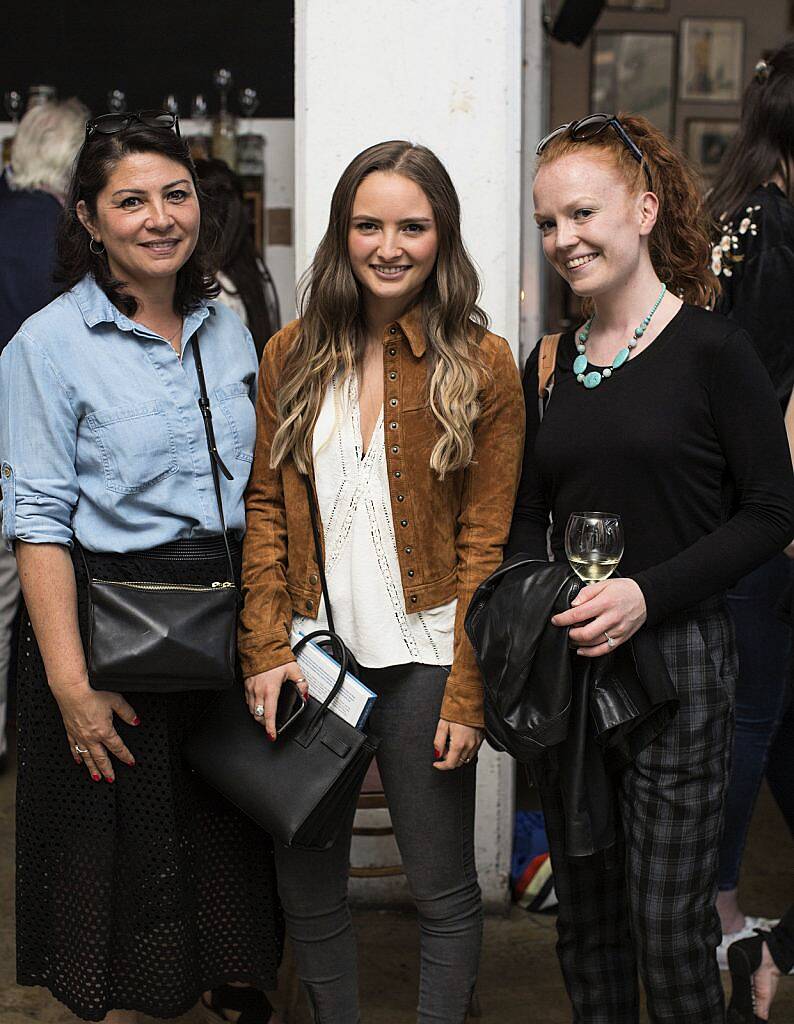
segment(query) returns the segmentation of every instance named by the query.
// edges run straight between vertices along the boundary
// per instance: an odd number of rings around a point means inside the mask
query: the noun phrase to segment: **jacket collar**
[[[101,323],[114,323],[120,330],[131,331],[141,334],[152,335],[151,331],[129,318],[116,307],[98,285],[92,275],[88,274],[71,289],[71,293],[87,326],[91,329]],[[210,312],[210,307],[203,302],[196,310],[191,311],[185,319],[185,328],[184,337],[187,338],[206,318]]]
[[[427,341],[424,329],[422,308],[420,303],[411,308],[396,321],[408,341],[414,356],[420,358],[424,355],[427,349]]]

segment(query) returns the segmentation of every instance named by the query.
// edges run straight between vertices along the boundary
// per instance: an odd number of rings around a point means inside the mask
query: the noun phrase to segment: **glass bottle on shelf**
[[[245,129],[239,134],[237,144],[237,172],[244,180],[246,187],[260,188],[265,169],[264,162],[264,150],[265,140],[261,135],[250,131],[247,121],[252,117],[259,104],[259,98],[256,90],[252,88],[244,88],[239,92],[238,99]]]
[[[193,97],[191,105],[191,118],[194,123],[194,130],[188,137],[188,142],[193,160],[209,158],[211,146],[211,138],[207,121],[208,109],[208,104],[203,94],[199,93]]]
[[[214,158],[222,160],[234,171],[237,166],[237,149],[236,118],[228,111],[228,93],[232,83],[231,73],[227,69],[221,68],[214,73],[214,83],[220,92],[220,104],[219,111],[214,120],[213,125],[212,154]]]
[[[4,108],[7,115],[12,124],[16,124],[19,120],[22,109],[23,102],[21,93],[13,88],[4,93]],[[10,163],[11,155],[11,148],[13,140],[13,135],[8,135],[3,139],[2,146],[2,164],[4,168]]]
[[[55,86],[42,84],[40,85],[32,85],[29,89],[26,110],[30,110],[37,106],[43,105],[57,100],[57,90]]]

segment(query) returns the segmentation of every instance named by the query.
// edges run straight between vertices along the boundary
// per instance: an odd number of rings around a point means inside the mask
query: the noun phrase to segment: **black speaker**
[[[562,5],[552,26],[551,31],[551,36],[562,42],[570,42],[579,47],[584,43],[595,24],[605,5],[605,0],[563,0]]]

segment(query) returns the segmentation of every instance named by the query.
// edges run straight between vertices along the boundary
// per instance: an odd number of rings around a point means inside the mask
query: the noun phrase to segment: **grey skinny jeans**
[[[361,669],[362,680],[379,695],[370,717],[369,730],[380,738],[377,759],[398,846],[419,919],[421,957],[418,1024],[463,1024],[477,976],[482,936],[482,906],[474,859],[474,825],[476,762],[446,773],[434,768],[433,743],[448,671],[443,667],[409,664],[379,669]],[[279,890],[299,976],[308,995],[317,1024],[357,1024],[359,1020],[356,943],[346,895],[354,802],[350,807],[335,845],[328,851],[310,852],[275,846]]]

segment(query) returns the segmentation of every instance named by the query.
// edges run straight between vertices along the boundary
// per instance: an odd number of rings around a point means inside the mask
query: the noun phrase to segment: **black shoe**
[[[728,1010],[728,1024],[767,1024],[763,1020],[755,1015],[753,1000],[752,976],[761,965],[764,937],[761,933],[750,937],[736,941],[729,946],[727,953],[728,965],[732,981],[732,995]]]
[[[273,1008],[264,992],[249,986],[241,986],[223,985],[211,991],[211,999],[209,1003],[201,996],[201,1003],[217,1021],[231,1021],[224,1011],[229,1010],[241,1013],[236,1024],[268,1024],[273,1014]]]

